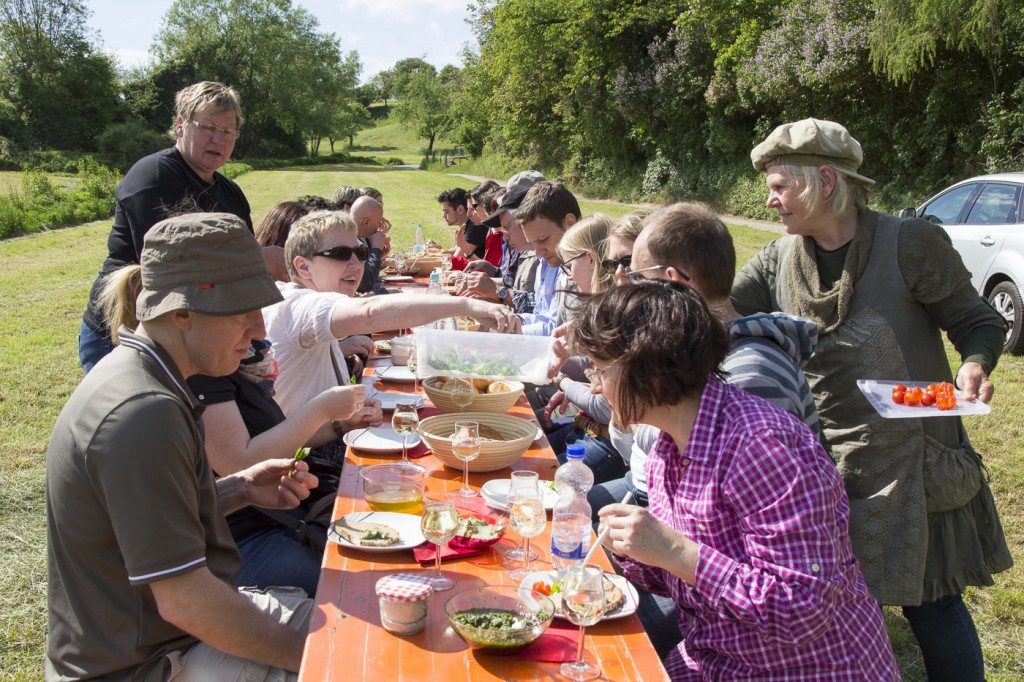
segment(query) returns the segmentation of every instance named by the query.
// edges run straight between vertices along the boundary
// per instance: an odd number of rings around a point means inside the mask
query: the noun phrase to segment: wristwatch
[[[504,302],[504,300],[509,293],[508,287],[503,287],[497,290],[497,294],[499,302]]]

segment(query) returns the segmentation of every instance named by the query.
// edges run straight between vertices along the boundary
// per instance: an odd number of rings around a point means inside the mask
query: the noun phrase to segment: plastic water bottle
[[[429,284],[425,293],[429,295],[445,295],[446,293],[440,282],[440,275],[437,271],[430,274]]]
[[[591,508],[585,497],[593,484],[594,479],[593,472],[584,462],[584,446],[578,442],[568,446],[566,454],[567,462],[558,467],[554,476],[555,486],[559,494],[559,501],[554,505],[551,541],[551,562],[559,576],[576,563],[581,562],[589,546],[592,527],[591,522]]]
[[[416,254],[423,252],[426,248],[426,242],[422,226],[419,222],[416,226],[414,241],[413,252]]]

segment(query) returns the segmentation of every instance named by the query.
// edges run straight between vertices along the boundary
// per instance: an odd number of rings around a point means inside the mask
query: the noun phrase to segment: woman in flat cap
[[[787,235],[767,245],[739,271],[731,297],[739,313],[781,311],[811,319],[819,326],[819,344],[805,371],[814,392],[822,424],[851,501],[850,534],[870,590],[880,604],[901,605],[919,643],[930,680],[984,680],[983,659],[977,632],[961,596],[965,586],[993,585],[992,575],[1013,565],[980,457],[973,449],[959,417],[882,419],[857,388],[857,379],[954,381],[941,339],[944,331],[962,357],[955,381],[968,400],[990,401],[994,389],[989,377],[1002,350],[1005,328],[1002,318],[984,302],[970,284],[970,276],[943,229],[925,220],[904,220],[867,209],[867,191],[874,181],[858,173],[863,157],[860,145],[841,124],[808,119],[779,126],[750,153],[755,168],[766,174],[769,207],[777,209]]]

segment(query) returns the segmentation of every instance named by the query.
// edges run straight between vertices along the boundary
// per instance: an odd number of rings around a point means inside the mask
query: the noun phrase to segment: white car
[[[1007,321],[1008,329],[1004,347],[1005,353],[1024,354],[1024,307],[1019,289],[1024,280],[1024,202],[1021,197],[1024,186],[1024,173],[1004,173],[975,177],[955,184],[930,199],[918,209],[903,209],[900,217],[923,217],[945,228],[970,273],[972,284]]]

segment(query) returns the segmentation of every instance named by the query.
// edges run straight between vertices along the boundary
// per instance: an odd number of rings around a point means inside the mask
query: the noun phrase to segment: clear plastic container
[[[505,379],[535,384],[546,384],[550,382],[547,373],[552,354],[553,338],[546,336],[534,336],[456,331],[416,328],[414,332],[417,351],[418,373],[421,377],[442,376],[461,376],[494,380]]]
[[[379,603],[382,626],[388,631],[397,635],[413,635],[423,630],[427,621],[429,602],[433,589],[425,579],[418,575],[400,573],[383,577],[377,581],[375,588]]]

